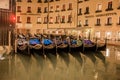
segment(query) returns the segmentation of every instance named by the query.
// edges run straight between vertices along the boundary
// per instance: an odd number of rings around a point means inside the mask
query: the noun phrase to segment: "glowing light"
[[[107,47],[106,52],[106,57],[109,57],[110,55],[110,51]]]

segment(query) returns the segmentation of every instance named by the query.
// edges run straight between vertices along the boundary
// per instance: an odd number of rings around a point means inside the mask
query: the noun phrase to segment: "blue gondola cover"
[[[40,44],[40,40],[38,39],[30,39],[29,42],[29,44],[33,45],[38,44]]]
[[[52,40],[48,39],[44,39],[42,42],[43,44],[48,45],[53,43]]]

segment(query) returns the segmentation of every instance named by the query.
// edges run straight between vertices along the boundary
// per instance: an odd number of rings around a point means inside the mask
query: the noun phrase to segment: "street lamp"
[[[90,40],[91,34],[91,30],[89,28],[88,33],[88,40]]]

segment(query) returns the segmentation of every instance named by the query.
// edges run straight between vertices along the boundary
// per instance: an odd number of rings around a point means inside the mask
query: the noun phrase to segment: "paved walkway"
[[[107,45],[119,46],[120,46],[120,41],[107,41]],[[100,41],[100,43],[104,43],[104,41]]]

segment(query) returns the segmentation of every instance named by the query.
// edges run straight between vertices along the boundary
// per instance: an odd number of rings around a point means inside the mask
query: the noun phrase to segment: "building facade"
[[[78,0],[78,26],[81,30],[85,37],[88,37],[88,34],[90,34],[92,38],[97,38],[95,37],[102,39],[106,38],[112,40],[120,40],[120,14],[119,15],[120,9],[120,0]]]
[[[16,5],[16,27],[18,31],[18,32],[22,32],[25,33],[29,31],[32,33],[36,33],[36,32],[52,34],[52,33],[56,34],[60,33],[62,34],[75,35],[80,35],[84,37],[84,38],[88,38],[88,37],[92,39],[97,38],[95,37],[102,39],[106,38],[112,40],[120,40],[120,13],[119,15],[120,9],[120,0],[78,0],[23,0],[17,0]]]
[[[18,28],[20,32],[21,31],[25,33],[27,32],[25,31],[29,31],[33,33],[39,32],[44,33],[55,33],[56,29],[59,30],[61,30],[57,32],[64,33],[64,29],[75,28],[76,28],[77,14],[77,5],[76,7],[77,2],[74,0],[49,0],[51,1],[43,0],[24,0],[26,1],[21,0],[17,0],[16,5],[17,5],[16,8],[16,19],[17,17],[16,22],[17,22],[16,24],[17,30]]]

